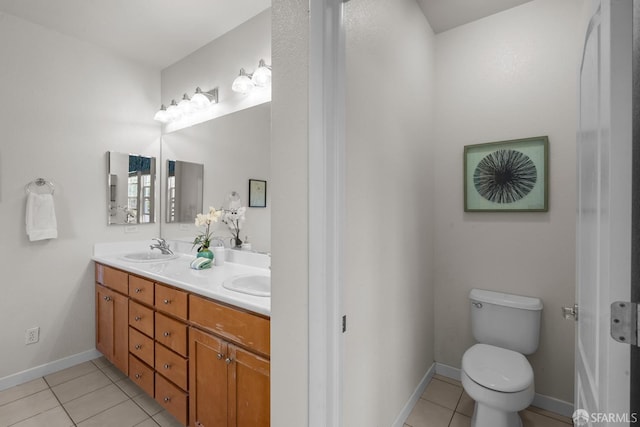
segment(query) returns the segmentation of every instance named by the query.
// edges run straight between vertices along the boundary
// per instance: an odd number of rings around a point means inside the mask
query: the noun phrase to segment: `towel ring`
[[[25,190],[27,193],[44,194],[49,193],[53,195],[55,190],[55,187],[53,183],[42,178],[37,178],[36,180],[32,181],[25,186]],[[43,193],[42,190],[46,191],[46,193]]]

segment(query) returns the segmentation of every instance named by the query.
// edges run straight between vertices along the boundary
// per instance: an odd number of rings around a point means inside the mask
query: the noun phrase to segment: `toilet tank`
[[[469,295],[471,312],[471,320],[473,336],[478,342],[497,346],[519,352],[526,355],[534,353],[538,349],[541,313],[543,306],[542,301],[538,298],[510,294],[478,289],[472,289]]]

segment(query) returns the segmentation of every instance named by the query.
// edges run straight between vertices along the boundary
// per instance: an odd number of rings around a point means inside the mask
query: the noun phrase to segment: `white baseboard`
[[[50,374],[70,367],[80,363],[95,359],[102,355],[95,349],[86,351],[38,366],[1,378],[0,379],[0,391],[13,387]]]
[[[412,394],[400,413],[397,417],[392,426],[393,427],[403,427],[406,420],[410,414],[413,408],[420,398],[424,391],[426,387],[432,378],[436,371],[435,366],[436,365],[434,362],[425,374]]]
[[[536,393],[532,405],[542,409],[556,413],[567,417],[571,417],[574,411],[574,405],[571,403],[547,396]],[[440,375],[460,381],[461,379],[461,370],[453,367],[435,362],[435,373]]]

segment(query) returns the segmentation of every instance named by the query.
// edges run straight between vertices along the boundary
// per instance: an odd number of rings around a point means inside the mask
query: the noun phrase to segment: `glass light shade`
[[[204,92],[197,86],[196,91],[191,100],[192,105],[197,109],[203,109],[207,107],[213,103],[217,103],[217,90],[215,89],[209,92]]]
[[[183,94],[183,98],[178,104],[178,108],[183,114],[187,115],[193,112],[195,109],[190,99],[187,94]]]
[[[271,69],[265,64],[264,60],[260,60],[258,69],[253,73],[252,80],[256,86],[263,87],[267,86],[271,83],[272,73]]]
[[[180,119],[183,115],[182,111],[178,108],[178,105],[175,100],[172,100],[171,104],[166,110],[171,120],[176,120]]]
[[[162,123],[166,123],[170,121],[170,117],[164,105],[162,105],[160,109],[156,113],[154,117],[154,121],[155,120]]]
[[[240,93],[245,94],[254,88],[255,84],[251,79],[246,73],[244,69],[241,69],[239,75],[233,82],[232,87],[232,91]]]

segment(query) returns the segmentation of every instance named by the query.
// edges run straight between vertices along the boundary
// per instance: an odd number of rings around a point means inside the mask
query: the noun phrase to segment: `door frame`
[[[632,107],[633,105],[632,148],[633,152],[632,159],[632,225],[631,248],[632,265],[631,280],[631,302],[640,303],[640,0],[633,0],[633,75]],[[640,414],[640,347],[631,346],[630,389],[630,412]]]

